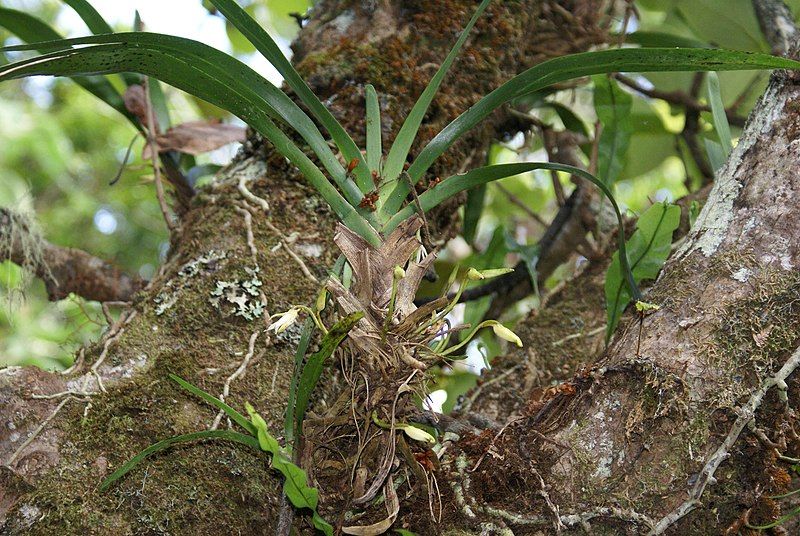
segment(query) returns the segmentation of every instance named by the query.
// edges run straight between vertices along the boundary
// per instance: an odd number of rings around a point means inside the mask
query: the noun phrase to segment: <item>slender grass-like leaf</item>
[[[55,41],[61,39],[61,35],[47,24],[39,19],[21,11],[0,7],[0,25],[26,43],[32,43],[31,49],[36,49],[36,43]],[[90,76],[75,76],[71,77],[78,85],[98,98],[122,114],[137,126],[139,122],[125,107],[121,94],[104,76],[92,75]]]
[[[336,323],[325,336],[321,342],[320,350],[308,357],[299,379],[295,411],[295,420],[296,430],[299,435],[302,431],[302,424],[311,395],[321,375],[324,363],[347,336],[352,327],[364,316],[364,312],[356,312],[345,317]]]
[[[93,6],[86,0],[61,0],[71,7],[81,18],[93,34],[108,34],[113,33],[113,29]]]
[[[709,72],[707,78],[709,101],[715,128],[726,157],[729,155],[733,147],[731,133],[725,109],[722,100],[719,78],[716,72]]]
[[[388,153],[384,167],[383,179],[386,185],[381,188],[382,196],[389,193],[396,186],[411,147],[417,135],[419,128],[432,101],[450,67],[458,55],[471,30],[491,0],[483,0],[467,24],[453,47],[416,102],[403,123]]]
[[[57,50],[36,58],[21,61],[0,67],[0,81],[35,75],[57,75],[68,76],[87,73],[113,73],[131,71],[155,77],[229,111],[238,116],[270,140],[277,150],[293,163],[325,199],[345,224],[374,245],[380,244],[380,239],[375,230],[333,186],[316,166],[272,120],[275,116],[284,118],[272,105],[280,105],[280,112],[301,122],[311,120],[293,103],[287,106],[288,97],[241,62],[213,48],[198,42],[170,36],[142,32],[97,36],[43,43],[36,46]],[[312,140],[317,136],[324,143],[318,130],[314,133],[308,129],[302,129]],[[353,189],[343,188],[346,192],[355,190],[355,200],[361,196],[353,181],[348,181]],[[94,45],[76,49],[64,48],[74,44]],[[29,46],[4,48],[8,50],[29,49]]]
[[[375,87],[368,83],[365,87],[366,113],[366,152],[367,164],[370,172],[380,173],[380,163],[383,155],[382,142],[381,118],[379,100]],[[366,186],[370,191],[373,185],[370,182]],[[363,192],[365,185],[359,184]]]
[[[106,34],[110,34],[114,32],[113,28],[87,0],[62,0],[76,12],[86,25],[89,30],[95,35]],[[120,73],[121,77],[127,87],[128,86],[141,83],[141,77],[134,73]],[[142,32],[138,10],[135,11],[134,30]]]
[[[744,524],[748,528],[755,530],[761,531],[770,529],[778,526],[796,517],[800,516],[800,507],[796,507],[786,514],[779,518],[767,524],[763,525],[753,525],[748,522]]]
[[[665,203],[656,203],[643,213],[637,222],[637,229],[626,243],[626,255],[634,280],[637,284],[643,280],[656,278],[669,255],[673,232],[679,224],[681,211],[678,206]],[[615,252],[606,274],[604,287],[607,309],[606,344],[610,339],[618,324],[620,317],[630,301],[631,295],[623,280],[621,264],[622,252]]]
[[[574,54],[552,59],[539,64],[514,77],[484,97],[477,103],[454,120],[430,141],[417,157],[408,171],[412,181],[418,181],[430,167],[432,163],[465,133],[498,108],[513,99],[553,84],[585,76],[615,72],[702,71],[750,70],[759,69],[800,69],[800,62],[784,58],[764,54],[713,49],[647,48],[624,48]],[[383,213],[389,215],[396,213],[405,200],[409,190],[404,182],[398,182],[383,206]]]
[[[481,185],[469,190],[467,194],[467,199],[464,208],[464,220],[462,228],[462,235],[465,241],[470,244],[474,241],[479,221],[483,211],[486,189],[486,185]]]
[[[209,0],[255,47],[277,70],[284,77],[285,81],[329,133],[347,162],[357,158],[359,165],[352,171],[358,179],[359,186],[370,189],[371,176],[360,151],[353,140],[327,108],[313,92],[305,81],[286,58],[278,46],[268,33],[245,11],[233,0]],[[341,178],[329,170],[337,181],[344,177],[344,169],[341,169]]]
[[[492,165],[474,169],[463,174],[449,177],[433,188],[419,195],[418,199],[423,211],[427,212],[453,196],[465,190],[497,180],[538,169],[556,170],[572,174],[587,180],[596,185],[611,203],[618,221],[618,240],[621,256],[622,269],[631,294],[635,300],[639,300],[641,295],[627,262],[623,221],[621,213],[611,190],[600,180],[590,173],[582,169],[567,165],[555,163],[534,162],[532,163],[516,163]],[[405,207],[389,220],[385,227],[385,232],[390,232],[394,229],[403,221],[415,213],[416,203]]]
[[[240,433],[227,430],[207,430],[177,436],[155,443],[138,454],[115,471],[105,479],[104,479],[99,488],[100,491],[105,491],[112,484],[129,472],[149,456],[164,450],[176,444],[190,442],[199,440],[218,439],[239,443],[259,450],[259,442],[255,437]]]
[[[287,450],[291,453],[295,446],[295,422],[297,394],[298,386],[303,368],[303,361],[308,349],[315,327],[315,322],[309,317],[305,321],[298,346],[295,354],[294,371],[290,386],[284,422],[284,437]],[[344,255],[340,255],[340,259],[344,259]]]
[[[223,411],[235,422],[254,436],[256,435],[256,429],[252,424],[249,419],[224,402],[215,397],[174,374],[169,374],[170,379],[179,384],[182,388],[200,398],[206,402]]]

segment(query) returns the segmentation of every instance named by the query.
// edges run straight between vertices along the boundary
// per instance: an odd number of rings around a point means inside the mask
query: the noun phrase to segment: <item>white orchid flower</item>
[[[276,334],[280,334],[291,326],[296,320],[301,309],[295,307],[283,313],[279,313],[270,317],[272,319],[276,319],[271,324],[268,329],[274,330]]]

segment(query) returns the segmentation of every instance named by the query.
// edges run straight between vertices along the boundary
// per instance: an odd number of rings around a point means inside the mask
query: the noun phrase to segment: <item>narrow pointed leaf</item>
[[[554,84],[580,77],[614,72],[714,71],[769,69],[800,69],[800,62],[784,58],[764,54],[714,49],[646,48],[623,48],[573,54],[552,59],[539,64],[514,77],[487,95],[443,129],[419,154],[408,171],[413,182],[419,180],[430,167],[434,161],[464,134],[499,107],[511,100]],[[408,193],[408,188],[404,182],[399,181],[383,208],[384,214],[392,215],[401,207]]]
[[[284,433],[287,449],[290,453],[295,445],[295,420],[297,400],[297,392],[301,374],[303,369],[303,361],[309,345],[315,328],[315,322],[309,317],[305,321],[298,346],[295,354],[294,369],[293,377],[290,386],[284,423]],[[340,255],[340,259],[344,259],[343,255]]]
[[[409,113],[396,137],[388,154],[384,168],[384,180],[388,182],[383,189],[387,194],[395,186],[405,163],[410,149],[416,137],[424,116],[450,67],[458,55],[471,30],[491,0],[483,0],[464,29],[453,47]]]
[[[70,6],[79,16],[84,22],[91,32],[96,35],[114,33],[113,29],[94,7],[86,0],[61,0]],[[127,86],[141,83],[141,77],[134,73],[120,73],[122,78]],[[136,13],[135,21],[139,21],[139,15],[137,10]],[[135,28],[138,25],[134,24]]]
[[[725,109],[722,100],[719,78],[716,72],[710,72],[707,78],[709,101],[712,113],[715,128],[726,157],[729,155],[732,149],[732,137]]]
[[[369,83],[365,88],[366,112],[366,145],[367,162],[370,172],[380,172],[380,162],[383,154],[382,145],[382,138],[380,106],[378,96],[374,87]],[[371,190],[373,185],[370,183],[366,185],[367,191]],[[364,192],[365,185],[359,184]]]
[[[482,214],[484,204],[486,189],[486,185],[481,185],[469,190],[467,194],[467,199],[464,208],[464,220],[462,230],[462,234],[465,241],[470,244],[474,241],[479,221]]]
[[[255,437],[257,431],[248,418],[243,415],[224,402],[215,397],[174,374],[169,374],[169,377],[187,391],[197,396],[206,402],[225,412],[231,419]]]
[[[725,153],[725,150],[721,144],[713,140],[706,138],[703,139],[709,161],[710,164],[715,173],[719,171],[725,163],[727,157]]]
[[[199,440],[218,439],[239,443],[259,450],[259,443],[254,437],[240,433],[227,430],[206,430],[177,436],[155,443],[138,454],[115,471],[102,482],[99,488],[100,491],[104,491],[112,484],[129,472],[149,456],[164,450],[176,444],[191,442]]]
[[[63,2],[70,6],[81,18],[93,34],[106,34],[113,33],[113,29],[93,6],[86,0],[63,0]]]
[[[335,324],[325,336],[321,342],[320,350],[310,356],[307,360],[299,380],[295,410],[296,428],[298,435],[302,430],[302,424],[311,395],[321,375],[324,363],[347,336],[352,327],[365,315],[361,311],[347,316]]]
[[[370,175],[361,153],[353,140],[327,108],[313,92],[304,80],[285,57],[279,47],[267,32],[245,11],[238,4],[235,0],[209,0],[255,47],[277,70],[284,77],[285,81],[329,133],[343,155],[346,163],[358,158],[359,164],[353,171],[359,179],[359,185],[367,184],[370,179]],[[331,172],[335,180],[341,180],[337,175]],[[341,169],[341,177],[344,178],[344,169]]]
[[[212,47],[196,41],[174,36],[144,32],[129,32],[47,42],[37,44],[37,49],[60,51],[66,55],[72,45],[96,45],[70,50],[70,60],[64,59],[60,63],[71,65],[74,70],[81,69],[83,59],[92,57],[93,63],[81,70],[88,72],[137,72],[159,79],[229,111],[250,123],[250,117],[267,114],[271,119],[280,119],[302,136],[338,184],[351,204],[357,205],[363,196],[355,183],[344,175],[344,170],[314,123],[285,93],[238,60]],[[211,76],[218,77],[212,89],[199,80]],[[47,72],[42,64],[34,74],[65,74]],[[29,46],[14,46],[3,50],[27,50]],[[175,67],[179,68],[184,78],[178,77]],[[271,142],[273,136],[263,133]],[[235,110],[230,107],[237,103]],[[95,71],[88,70],[91,65]],[[246,98],[243,103],[239,97]]]

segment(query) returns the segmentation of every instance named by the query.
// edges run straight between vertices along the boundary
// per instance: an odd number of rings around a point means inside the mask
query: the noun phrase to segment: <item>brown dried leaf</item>
[[[148,125],[147,116],[146,99],[144,87],[141,85],[136,84],[128,87],[124,93],[123,100],[126,109],[130,112],[144,125]]]
[[[244,142],[246,138],[246,128],[234,125],[226,124],[215,121],[190,121],[171,128],[164,134],[156,137],[159,152],[175,151],[192,155],[196,155],[214,150],[234,142]],[[143,150],[143,158],[147,159],[151,158],[149,145]]]
[[[399,501],[391,479],[384,484],[384,493],[386,498],[385,505],[388,515],[388,517],[374,524],[366,526],[354,526],[342,527],[342,532],[346,534],[361,536],[375,536],[383,534],[389,530],[394,523],[399,512]]]
[[[755,343],[758,348],[763,348],[766,344],[766,342],[774,327],[772,324],[771,324],[759,332],[752,335],[753,339]]]

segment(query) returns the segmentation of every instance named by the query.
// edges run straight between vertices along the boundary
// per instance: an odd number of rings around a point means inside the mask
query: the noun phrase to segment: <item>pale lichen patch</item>
[[[224,315],[239,316],[248,320],[261,317],[263,313],[263,304],[261,298],[261,288],[263,284],[258,276],[259,268],[252,268],[244,267],[250,279],[238,279],[231,281],[217,281],[209,302]]]
[[[165,284],[162,291],[152,300],[156,304],[155,313],[159,317],[172,307],[178,300],[180,293],[189,281],[197,275],[204,271],[215,269],[219,261],[224,260],[227,256],[226,252],[219,252],[212,249],[206,254],[200,256],[184,264],[177,273],[178,277],[172,279]]]

